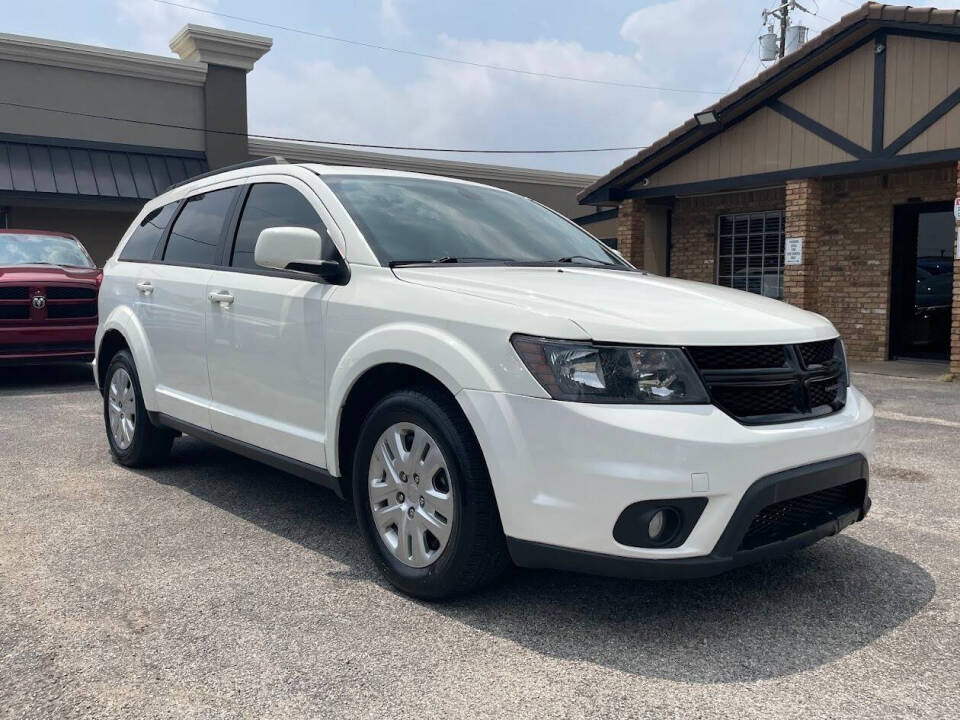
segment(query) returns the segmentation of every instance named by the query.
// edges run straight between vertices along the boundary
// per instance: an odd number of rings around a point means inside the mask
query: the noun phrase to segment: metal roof
[[[0,191],[68,196],[148,200],[161,193],[170,185],[208,170],[202,153],[126,146],[10,136],[0,137]]]

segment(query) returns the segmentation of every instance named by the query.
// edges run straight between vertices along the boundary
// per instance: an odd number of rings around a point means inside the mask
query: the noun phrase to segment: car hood
[[[595,341],[687,345],[729,345],[796,343],[835,337],[838,333],[826,318],[781,302],[745,292],[703,283],[661,277],[644,273],[573,267],[478,267],[446,265],[442,267],[407,267],[394,269],[397,277],[408,282],[508,304],[534,314],[566,318],[578,325]]]
[[[91,268],[38,264],[8,266],[0,265],[0,284],[35,284],[58,283],[70,284],[74,283],[95,284],[100,270],[96,268]]]

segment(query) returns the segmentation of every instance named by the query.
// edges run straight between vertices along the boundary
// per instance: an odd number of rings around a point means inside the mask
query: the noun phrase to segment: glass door
[[[952,202],[907,205],[895,208],[894,226],[891,311],[891,356],[948,360],[954,266],[953,253],[956,234]]]

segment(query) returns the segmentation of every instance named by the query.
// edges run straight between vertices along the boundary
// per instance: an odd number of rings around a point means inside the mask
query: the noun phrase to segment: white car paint
[[[339,475],[338,439],[341,411],[352,386],[368,370],[386,362],[412,365],[432,375],[457,398],[484,451],[506,534],[515,538],[627,557],[688,557],[709,553],[747,487],[765,474],[858,452],[869,457],[873,449],[873,411],[868,401],[852,387],[844,410],[824,418],[760,427],[745,427],[712,405],[603,405],[553,401],[521,361],[509,341],[513,334],[633,344],[746,345],[797,343],[837,337],[837,332],[827,319],[774,300],[706,284],[586,267],[480,267],[445,265],[391,269],[381,266],[357,224],[322,180],[325,174],[409,176],[473,185],[464,181],[379,170],[305,165],[240,168],[182,186],[148,202],[104,268],[97,347],[110,329],[124,334],[136,362],[147,408]],[[253,182],[283,182],[299,189],[321,217],[352,275],[346,286],[236,272],[117,260],[139,218],[162,205],[202,191]],[[684,496],[699,491],[711,500],[687,542],[674,549],[644,549],[620,545],[611,536],[612,524],[625,505],[639,500]],[[229,306],[207,299],[220,291],[234,296]],[[152,282],[152,294],[140,294],[137,283]]]

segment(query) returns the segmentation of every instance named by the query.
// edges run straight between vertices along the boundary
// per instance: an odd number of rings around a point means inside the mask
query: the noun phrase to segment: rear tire
[[[396,391],[385,397],[367,414],[359,433],[353,465],[353,487],[355,511],[370,554],[389,582],[406,594],[426,600],[440,600],[474,591],[497,580],[510,565],[505,539],[490,480],[480,448],[467,421],[452,399],[427,387]]]
[[[149,419],[143,400],[139,379],[134,361],[128,350],[120,350],[113,356],[106,371],[103,389],[105,428],[112,456],[119,464],[129,467],[144,467],[157,464],[165,460],[168,455],[175,436],[173,431],[154,426]]]

